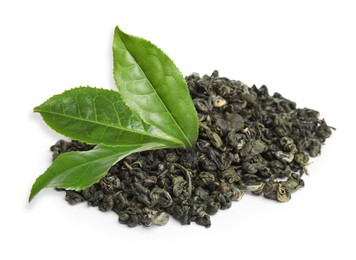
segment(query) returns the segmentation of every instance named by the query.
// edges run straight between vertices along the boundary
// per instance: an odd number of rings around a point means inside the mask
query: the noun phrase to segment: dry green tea
[[[304,187],[303,175],[307,173],[306,168],[310,158],[320,154],[322,144],[330,137],[332,130],[314,109],[297,108],[296,103],[285,98],[279,93],[269,94],[266,85],[259,88],[255,86],[249,87],[241,82],[220,77],[215,70],[211,76],[205,75],[201,78],[196,72],[185,78],[198,115],[199,123],[199,135],[193,151],[181,148],[156,150],[131,154],[113,166],[107,175],[97,183],[81,191],[67,190],[65,198],[71,205],[86,201],[89,205],[97,207],[102,211],[113,211],[118,214],[119,222],[132,227],[139,225],[163,225],[167,223],[170,215],[183,224],[194,222],[207,227],[211,225],[210,216],[216,214],[219,209],[229,209],[233,201],[239,201],[245,193],[262,196],[281,202],[289,201],[293,192]],[[62,153],[70,151],[85,151],[95,147],[81,142],[59,140],[52,148],[54,160]]]

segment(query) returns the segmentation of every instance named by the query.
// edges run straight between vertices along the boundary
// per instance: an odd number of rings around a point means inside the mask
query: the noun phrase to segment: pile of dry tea
[[[239,201],[245,192],[282,202],[290,201],[291,193],[304,186],[302,178],[310,157],[314,157],[320,154],[321,146],[331,134],[331,129],[324,120],[320,119],[317,111],[306,108],[298,109],[296,104],[277,93],[269,95],[267,87],[249,87],[241,82],[220,77],[215,70],[210,77],[206,75],[202,77],[195,73],[185,78],[199,117],[199,136],[195,149],[191,151],[180,149],[165,149],[132,154],[113,166],[107,175],[96,184],[80,192],[66,191],[66,200],[72,205],[86,200],[90,206],[97,206],[102,211],[112,210],[118,214],[120,223],[133,227],[137,225],[149,226],[153,224],[162,225],[167,223],[170,215],[179,220],[181,224],[190,224],[192,221],[207,227],[211,226],[210,217],[220,209],[228,209],[233,201]],[[77,141],[68,142],[60,139],[52,148],[54,160],[62,152],[90,150],[94,147]]]

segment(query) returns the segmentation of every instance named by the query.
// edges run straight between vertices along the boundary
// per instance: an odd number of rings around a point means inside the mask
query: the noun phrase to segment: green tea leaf
[[[114,66],[114,77],[121,96],[127,105],[146,122],[158,128],[168,135],[174,137],[182,142],[187,147],[192,147],[196,141],[198,134],[198,123],[197,114],[188,91],[186,83],[183,76],[169,57],[161,50],[147,40],[126,34],[116,27],[115,31],[113,44]]]
[[[43,174],[38,177],[32,187],[31,193],[28,200],[31,201],[38,192],[43,189],[52,187],[61,188],[72,190],[82,190],[98,182],[103,177],[106,175],[111,166],[131,153],[147,150],[162,148],[162,145],[158,144],[147,144],[143,146],[138,145],[124,146],[109,146],[99,145],[92,150],[84,152],[69,152],[61,154]]]
[[[119,93],[109,90],[86,87],[81,87],[66,91],[49,99],[41,105],[35,108],[35,112],[39,112],[47,124],[59,133],[71,138],[85,142],[94,144],[119,145],[140,145],[154,142],[164,144],[169,147],[174,146],[179,146],[180,142],[169,136],[156,128],[145,123],[130,110],[121,99]]]

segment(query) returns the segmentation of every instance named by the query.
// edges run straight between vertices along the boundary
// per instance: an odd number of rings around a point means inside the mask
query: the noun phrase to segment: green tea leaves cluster
[[[198,133],[198,121],[196,112],[183,76],[169,57],[161,50],[147,40],[126,34],[117,27],[115,31],[113,45],[114,67],[114,77],[118,91],[88,87],[81,87],[69,90],[61,94],[53,96],[41,105],[35,108],[34,112],[39,112],[46,123],[55,131],[70,138],[97,145],[93,150],[85,152],[71,152],[60,155],[44,173],[38,177],[32,188],[29,200],[31,201],[36,194],[44,188],[54,187],[75,190],[82,190],[98,182],[117,161],[134,152],[173,147],[181,147],[192,148],[197,139]]]

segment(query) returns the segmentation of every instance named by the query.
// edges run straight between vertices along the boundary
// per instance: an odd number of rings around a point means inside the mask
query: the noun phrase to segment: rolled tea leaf
[[[150,42],[144,39],[126,34],[116,26],[113,44],[114,66],[114,78],[120,94],[127,105],[146,122],[158,128],[168,135],[180,140],[187,147],[192,147],[197,140],[198,132],[198,122],[197,115],[184,78],[171,59],[160,49]]]
[[[141,145],[121,146],[110,146],[98,145],[93,150],[82,152],[69,152],[61,154],[43,174],[38,177],[32,187],[29,199],[30,202],[38,192],[45,188],[63,188],[69,190],[82,190],[98,182],[101,178],[105,176],[113,164],[132,153],[147,150],[162,148],[162,144],[152,144]]]
[[[81,87],[66,91],[61,94],[53,96],[41,105],[33,110],[40,113],[46,123],[57,132],[71,138],[92,144],[119,145],[140,145],[154,142],[164,144],[169,147],[180,145],[180,141],[173,138],[164,133],[155,127],[144,122],[129,109],[121,99],[119,94],[116,91],[87,87]]]

